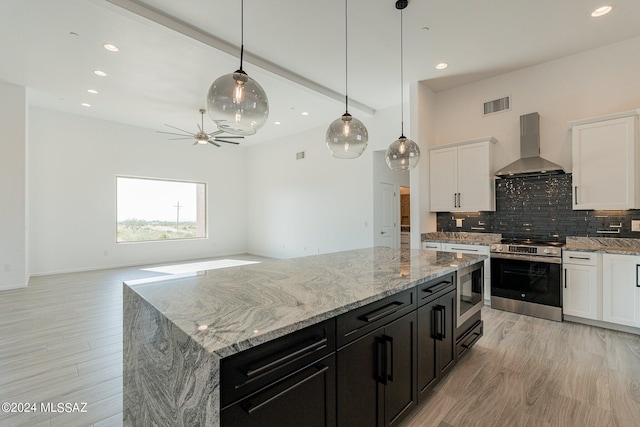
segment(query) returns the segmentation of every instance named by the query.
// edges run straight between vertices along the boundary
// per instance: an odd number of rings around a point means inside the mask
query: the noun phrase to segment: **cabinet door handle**
[[[454,208],[457,208],[457,193],[454,193]]]
[[[640,288],[639,278],[640,274],[640,265],[636,265],[636,287],[638,287]]]
[[[280,353],[258,364],[251,365],[245,368],[242,372],[246,377],[250,379],[270,373],[309,354],[327,347],[327,338],[318,339],[312,337],[313,343],[307,344],[309,340],[295,346],[291,347]]]
[[[308,381],[316,377],[325,373],[329,368],[329,366],[321,364],[316,364],[304,370],[297,375],[293,376],[283,384],[284,388],[279,387],[274,390],[268,390],[242,405],[244,410],[250,415],[293,390]],[[308,373],[309,370],[315,370],[315,372]]]
[[[441,329],[440,332],[440,339],[441,341],[445,339],[446,339],[446,323],[445,325],[446,319],[446,307],[444,306],[440,306],[440,319],[441,317],[440,324]]]
[[[574,204],[577,205],[578,205],[578,186],[574,186]]]
[[[432,337],[436,339],[441,341],[445,338],[443,330],[444,328],[443,321],[444,323],[444,310],[445,306],[437,305],[432,309]]]
[[[590,260],[592,258],[588,257],[583,257],[573,256],[569,256],[570,259],[586,260]]]
[[[387,365],[388,361],[387,359],[386,342],[384,338],[376,337],[376,344],[378,356],[377,361],[377,370],[378,382],[379,382],[385,385],[387,384]]]
[[[436,293],[452,284],[452,282],[450,281],[441,281],[435,285],[428,288],[426,288],[422,289],[422,292],[431,293]]]
[[[462,251],[475,252],[479,252],[479,250],[478,249],[474,249],[462,248],[451,247],[451,250]]]
[[[394,353],[394,349],[393,338],[384,334],[383,339],[385,340],[386,362],[387,360],[385,373],[386,377],[389,381],[393,381]]]
[[[564,272],[564,287],[566,290],[567,286],[567,270],[565,267]]]
[[[397,301],[395,301],[379,309],[361,316],[360,319],[365,321],[369,323],[369,322],[373,322],[377,320],[392,314],[404,306],[404,303]]]
[[[458,207],[461,208],[461,193],[458,193]]]

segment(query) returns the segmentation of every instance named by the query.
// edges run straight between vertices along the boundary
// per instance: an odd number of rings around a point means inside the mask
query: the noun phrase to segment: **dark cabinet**
[[[416,405],[416,365],[417,350],[416,346],[417,318],[415,307],[414,292],[397,295],[396,302],[392,297],[338,317],[337,323],[338,330],[357,337],[349,341],[337,351],[337,418],[338,426],[369,426],[373,427],[397,425]],[[358,318],[363,320],[372,319],[380,326],[364,334],[350,334],[351,330],[343,325],[355,324]],[[398,318],[398,312],[408,308],[410,312]],[[341,343],[341,336],[339,332],[337,341]]]
[[[419,287],[418,297],[420,306],[417,311],[418,330],[417,334],[418,368],[417,366],[419,398],[422,400],[437,382],[456,364],[456,342],[454,337],[456,308],[456,289],[453,274],[427,283]]]

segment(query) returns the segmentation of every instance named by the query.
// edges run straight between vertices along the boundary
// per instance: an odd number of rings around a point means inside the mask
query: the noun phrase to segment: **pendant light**
[[[401,58],[400,64],[401,70],[401,136],[388,147],[385,158],[388,166],[393,170],[403,171],[413,169],[418,163],[420,156],[420,150],[418,145],[413,141],[404,136],[404,98],[403,75],[403,28],[402,11],[408,6],[408,0],[398,0],[395,5],[400,11],[400,22]]]
[[[223,75],[214,81],[209,89],[207,99],[208,113],[219,129],[225,132],[238,135],[253,135],[267,120],[269,112],[268,100],[266,94],[260,85],[243,71],[244,33],[244,0],[241,1],[241,35],[240,68],[233,73]]]
[[[368,139],[368,133],[366,128],[363,123],[348,112],[348,0],[345,0],[345,113],[340,117],[333,121],[327,130],[326,135],[326,142],[329,150],[335,158],[346,159],[351,159],[359,157],[367,147]]]

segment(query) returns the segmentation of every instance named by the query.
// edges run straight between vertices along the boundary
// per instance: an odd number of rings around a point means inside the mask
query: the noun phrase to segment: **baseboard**
[[[564,315],[564,321],[568,321],[576,323],[580,323],[612,330],[640,335],[640,328],[637,328],[629,326],[616,324],[597,320],[581,318],[568,315]]]

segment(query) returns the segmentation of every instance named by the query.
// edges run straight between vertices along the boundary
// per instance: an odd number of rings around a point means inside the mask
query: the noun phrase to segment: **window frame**
[[[116,244],[133,244],[146,243],[169,242],[193,240],[209,239],[208,212],[208,186],[206,181],[188,180],[184,179],[164,178],[142,176],[126,175],[115,175],[115,240]],[[203,211],[202,216],[202,220],[204,231],[202,236],[175,238],[140,240],[130,240],[120,241],[118,238],[118,230],[119,226],[118,215],[118,179],[126,179],[143,180],[161,182],[170,182],[203,185],[202,196],[202,207]],[[196,218],[196,227],[199,221]],[[196,205],[196,211],[199,209]],[[196,202],[197,204],[197,195]]]

